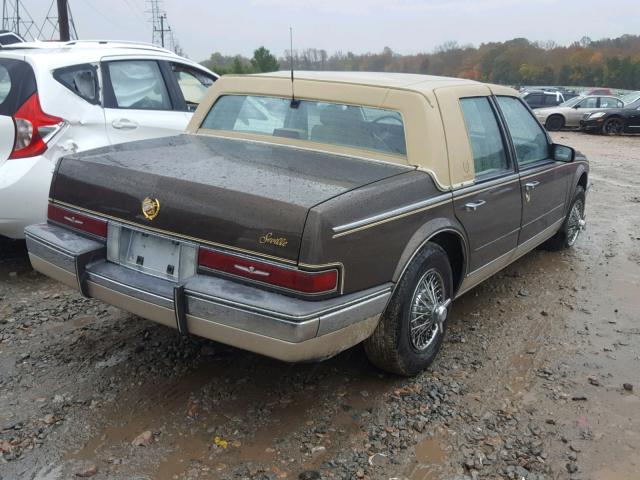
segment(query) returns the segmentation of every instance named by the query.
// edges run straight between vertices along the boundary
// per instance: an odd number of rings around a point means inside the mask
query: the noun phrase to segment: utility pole
[[[169,24],[166,13],[162,8],[162,0],[147,0],[151,8],[146,12],[151,15],[152,31],[152,43],[163,48],[168,44],[173,42],[172,30]],[[168,39],[166,35],[168,33],[171,35]]]
[[[165,46],[164,37],[164,31],[165,33],[164,26],[164,21],[166,18],[166,14],[162,14],[164,15],[160,15],[160,31],[161,41],[161,45],[164,49]]]
[[[57,0],[58,18],[59,29],[60,37],[60,41],[70,41],[69,17],[68,12],[68,0]]]
[[[19,10],[20,4],[20,0],[16,0],[15,4],[16,18],[16,32],[19,36],[20,34],[20,14]]]

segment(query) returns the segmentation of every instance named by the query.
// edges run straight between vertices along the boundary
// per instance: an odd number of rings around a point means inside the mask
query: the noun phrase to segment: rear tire
[[[585,192],[583,186],[577,185],[574,197],[566,217],[559,231],[543,245],[549,250],[556,251],[571,248],[574,246],[581,232],[584,228],[585,214]]]
[[[565,118],[560,115],[552,115],[546,120],[545,125],[546,129],[550,131],[557,131],[562,129],[565,125]]]
[[[453,290],[452,271],[447,254],[438,244],[427,243],[411,262],[401,278],[391,299],[385,310],[375,331],[364,343],[365,352],[372,363],[383,370],[403,376],[412,376],[423,370],[434,360],[441,346],[446,329],[446,319],[450,310],[450,304],[443,309],[437,309],[451,299]]]

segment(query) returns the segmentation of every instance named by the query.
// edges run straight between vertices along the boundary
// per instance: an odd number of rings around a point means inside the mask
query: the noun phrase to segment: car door
[[[631,133],[640,133],[640,107],[638,107],[633,110],[628,114],[627,121],[626,126],[627,124],[627,131]]]
[[[591,113],[598,110],[598,97],[587,97],[579,102],[570,109],[568,111],[566,114],[565,126],[579,126],[580,119],[583,119],[586,114]]]
[[[549,140],[544,130],[523,103],[517,97],[497,96],[497,102],[507,127],[518,167],[522,199],[522,222],[519,238],[519,245],[535,241],[559,226],[564,218],[571,170],[566,162],[552,160]]]
[[[104,111],[107,134],[111,143],[114,144],[137,140],[174,135],[184,131],[191,115],[180,107],[180,99],[176,91],[167,63],[161,60],[149,58],[102,59],[104,91]]]
[[[453,195],[455,215],[465,229],[469,248],[469,276],[481,271],[483,267],[508,254],[516,248],[521,219],[521,198],[518,178],[489,88],[484,85],[461,88],[436,90],[445,126],[449,148],[449,161],[458,163],[460,168],[473,168],[474,174],[473,184],[457,188]]]

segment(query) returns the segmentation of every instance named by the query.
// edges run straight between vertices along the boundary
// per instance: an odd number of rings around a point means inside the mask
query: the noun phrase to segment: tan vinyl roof
[[[450,77],[403,73],[381,72],[326,71],[294,71],[294,79],[299,80],[308,80],[371,86],[413,90],[422,92],[427,91],[432,91],[437,88],[459,85],[477,84],[477,82],[470,80]],[[253,76],[279,78],[290,78],[291,71],[281,71],[269,73],[259,74]]]
[[[252,75],[225,75],[215,82],[194,114],[187,128],[188,133],[246,139],[296,147],[316,149],[333,153],[362,156],[367,158],[416,167],[428,172],[440,189],[445,190],[472,183],[474,178],[473,160],[459,101],[460,96],[518,95],[516,91],[507,87],[480,83],[472,80],[424,75],[380,72],[326,72],[294,71],[296,98],[384,108],[399,112],[403,117],[407,155],[397,155],[326,143],[316,143],[311,140],[260,135],[244,132],[201,129],[204,118],[219,97],[226,95],[263,95],[281,97],[291,97],[290,71]]]

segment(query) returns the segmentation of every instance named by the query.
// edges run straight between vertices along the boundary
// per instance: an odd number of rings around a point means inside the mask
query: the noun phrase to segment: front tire
[[[546,120],[545,125],[546,129],[550,131],[557,131],[562,129],[565,125],[565,118],[560,115],[552,115]]]
[[[604,122],[602,129],[603,134],[608,135],[619,135],[623,133],[625,128],[624,121],[620,118],[615,117],[607,120]]]
[[[365,352],[372,363],[378,367],[389,372],[405,376],[413,376],[426,368],[433,361],[441,347],[446,329],[446,320],[449,312],[453,289],[452,271],[447,254],[438,244],[427,243],[411,262],[401,278],[391,299],[374,333],[364,343]]]
[[[586,198],[584,189],[581,185],[577,185],[574,197],[565,220],[560,229],[556,234],[547,241],[545,246],[550,250],[556,251],[571,248],[574,246],[580,234],[585,226],[585,202]]]

